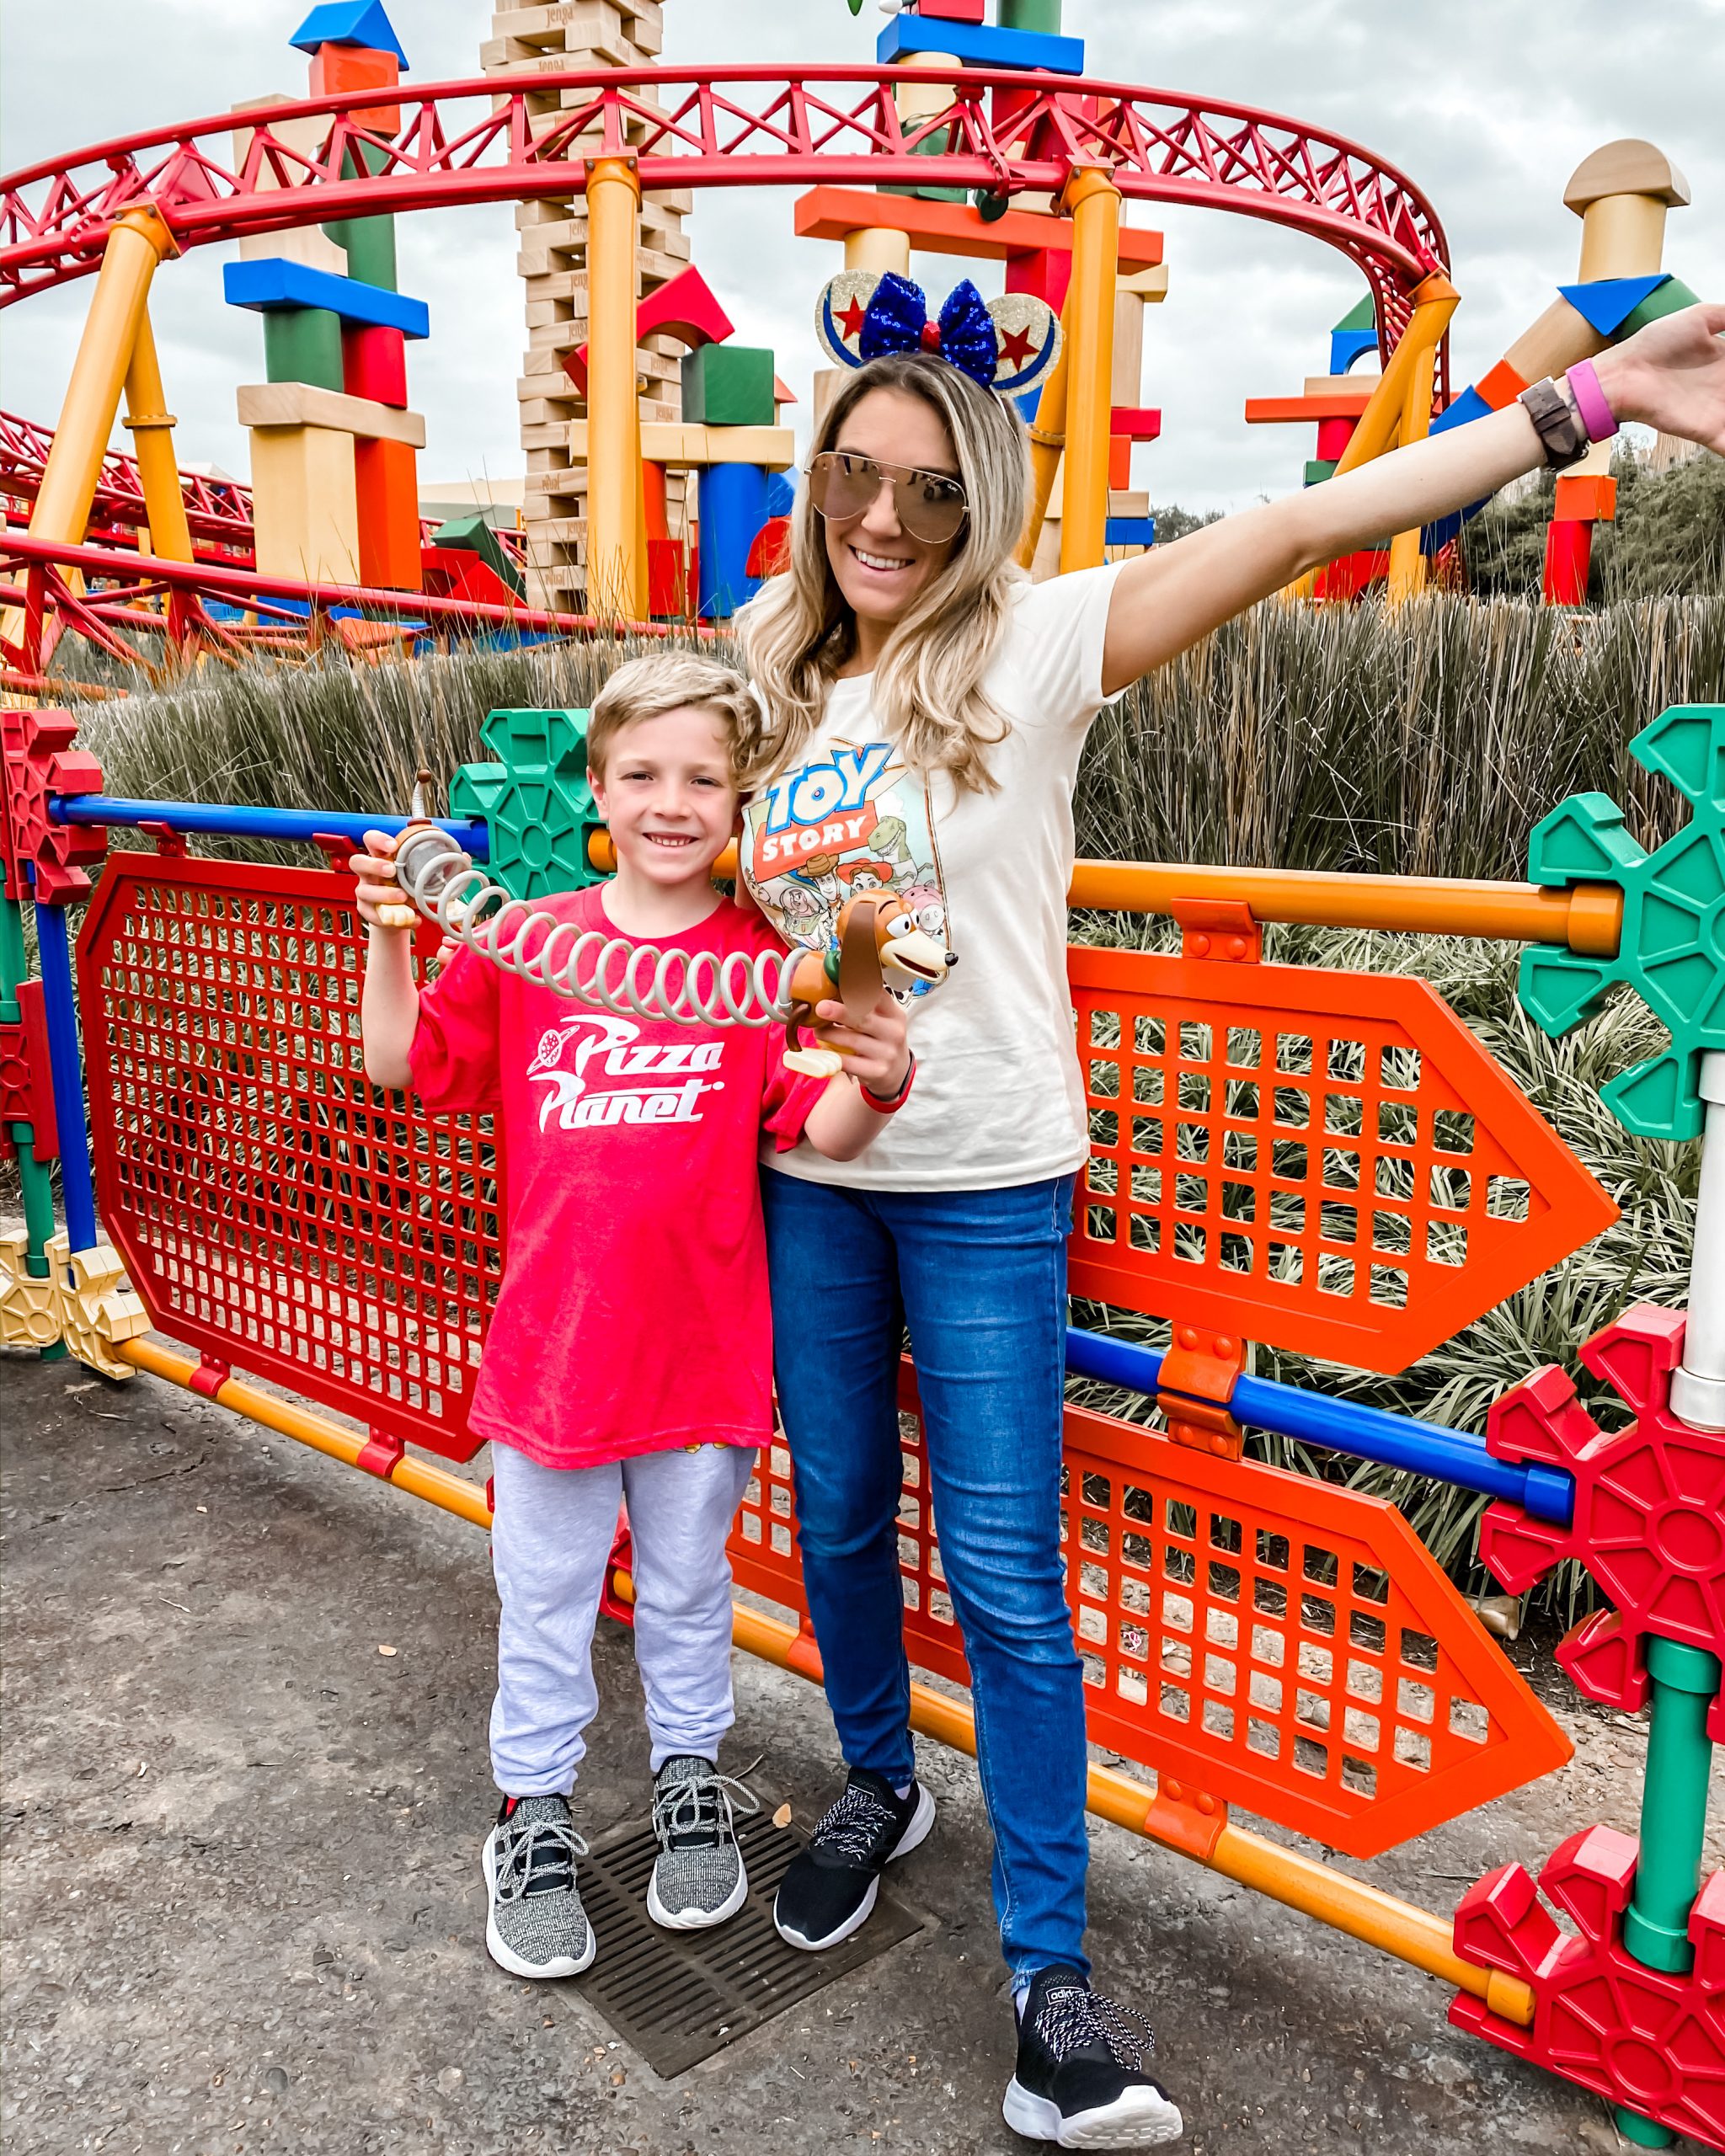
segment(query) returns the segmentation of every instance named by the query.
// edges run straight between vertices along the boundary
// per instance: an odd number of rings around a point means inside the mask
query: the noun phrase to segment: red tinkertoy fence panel
[[[1561,1765],[1573,1748],[1397,1510],[1381,1501],[1249,1461],[1227,1462],[1177,1445],[1156,1430],[1081,1410],[1067,1410],[1063,1517],[1069,1598],[1085,1671],[1087,1732],[1093,1742],[1359,1857],[1372,1856]],[[961,1634],[940,1566],[914,1374],[906,1362],[900,1384],[905,1477],[897,1528],[908,1652],[920,1668],[968,1685]],[[762,1453],[729,1545],[736,1582],[807,1617],[798,1558],[789,1455],[781,1441]]]
[[[1078,1193],[1069,1269],[1072,1293],[1373,1369],[1400,1371],[1596,1235],[1616,1216],[1610,1200],[1435,992],[1417,979],[1073,947],[1068,962],[1092,1129],[1092,1155]]]
[[[122,854],[109,862],[79,939],[80,989],[103,1218],[156,1325],[205,1352],[457,1460],[478,1449],[465,1415],[501,1262],[494,1178],[499,1166],[485,1130],[466,1119],[428,1120],[364,1081],[356,1016],[363,958],[347,878],[327,873]],[[1075,1410],[1068,1412],[1065,1536],[1092,1737],[1115,1751],[1359,1855],[1371,1854],[1558,1764],[1566,1743],[1397,1513],[1379,1502],[1306,1479],[1188,1453],[1152,1430]],[[910,1652],[920,1668],[967,1683],[963,1642],[939,1563],[912,1374],[907,1370],[900,1550]],[[764,1453],[731,1544],[738,1583],[803,1611],[788,1453],[777,1444]],[[1156,1005],[1169,1027],[1215,1021],[1213,1001],[1183,1005],[1162,990]],[[1109,995],[1135,1027],[1130,983],[1170,963],[1135,955]],[[1236,1011],[1257,990],[1247,968],[1197,967],[1199,977],[1225,971]],[[1271,977],[1279,1010],[1295,1006],[1280,970]],[[1318,998],[1329,1008],[1337,976],[1319,976]],[[1381,1001],[1409,984],[1371,982]]]
[[[502,1257],[490,1139],[472,1118],[430,1119],[365,1080],[357,1021],[364,954],[348,878],[321,871],[120,854],[109,862],[78,938],[79,982],[100,1213],[155,1325],[204,1352],[457,1461],[478,1449],[466,1416]],[[419,959],[437,947],[435,931],[420,936]]]

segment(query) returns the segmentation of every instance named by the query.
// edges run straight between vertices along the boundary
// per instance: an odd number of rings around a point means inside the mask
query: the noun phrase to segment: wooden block
[[[985,18],[985,0],[919,0],[918,12],[922,19],[953,21],[975,25],[983,24]]]
[[[1592,357],[1604,349],[1607,341],[1588,323],[1580,312],[1560,296],[1508,350],[1503,362],[1527,383],[1561,373],[1583,359]]]
[[[355,445],[355,470],[360,579],[367,585],[410,590],[422,589],[416,460],[414,448],[399,440],[357,440]]]
[[[327,309],[310,307],[272,310],[263,316],[265,371],[270,382],[313,384],[339,394],[345,382],[340,318]]]
[[[348,396],[404,408],[408,401],[405,376],[405,341],[401,333],[385,325],[347,325],[342,334],[343,387]]]
[[[1130,437],[1117,435],[1110,436],[1108,463],[1109,486],[1112,490],[1125,488],[1130,486],[1133,443]]]
[[[1515,401],[1530,384],[1506,360],[1498,362],[1474,385],[1477,392],[1493,411],[1502,409]]]
[[[1563,473],[1557,478],[1552,521],[1560,522],[1614,520],[1617,482],[1608,474]]]
[[[325,42],[311,57],[309,93],[312,98],[371,88],[393,88],[399,85],[399,62],[396,54],[372,48]],[[393,136],[401,126],[400,104],[393,101],[351,109],[347,115],[358,125],[377,133]]]
[[[800,236],[842,241],[850,232],[881,228],[905,232],[921,251],[982,259],[1004,259],[1049,249],[1071,255],[1072,227],[1070,219],[1013,208],[996,221],[985,222],[975,207],[822,184],[798,197],[794,206],[794,231]],[[1130,275],[1162,264],[1164,237],[1159,232],[1123,226],[1119,235],[1118,261],[1121,272]]]
[[[290,231],[248,235],[238,243],[240,259],[251,260],[282,257],[302,263],[307,267],[338,275],[346,272],[345,254],[318,224]],[[270,122],[267,109],[294,102],[285,95],[273,94],[238,103],[232,109],[237,112],[255,111],[262,113],[272,135],[286,146],[316,163],[328,129],[328,116],[315,115]],[[260,162],[254,182],[256,191],[265,192],[296,183],[300,168],[290,163],[283,179],[265,158]],[[257,130],[236,127],[231,140],[235,172],[243,171]]]
[[[321,584],[354,584],[360,579],[357,508],[353,436],[345,432],[307,426],[263,428],[251,435],[252,484],[257,570],[262,575]]]
[[[241,387],[237,393],[240,424],[253,429],[306,428],[328,429],[367,439],[386,440],[415,448],[425,446],[424,415],[304,383],[280,382]]]
[[[724,464],[753,464],[769,470],[786,470],[796,462],[794,430],[773,426],[708,427],[685,421],[643,424],[642,455],[654,462],[685,469]],[[569,452],[578,463],[585,464],[587,453],[587,419],[574,420],[569,430]],[[528,474],[531,487],[535,475]]]

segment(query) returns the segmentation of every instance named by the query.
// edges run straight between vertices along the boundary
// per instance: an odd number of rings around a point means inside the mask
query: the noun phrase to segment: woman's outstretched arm
[[[1493,414],[1400,450],[1316,487],[1222,520],[1128,563],[1114,585],[1104,654],[1103,686],[1110,695],[1183,650],[1236,614],[1328,560],[1461,510],[1544,463],[1544,449],[1532,420],[1519,402]],[[1658,321],[1594,361],[1601,387],[1616,416],[1725,451],[1725,306],[1696,306]]]

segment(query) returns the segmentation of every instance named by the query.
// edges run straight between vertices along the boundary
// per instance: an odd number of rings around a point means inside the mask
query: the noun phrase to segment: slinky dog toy
[[[834,1049],[801,1050],[796,1027],[812,1023],[814,1003],[831,997],[841,969],[846,918],[855,911],[849,990],[838,991],[853,1020],[872,1011],[884,984],[908,990],[937,985],[954,960],[889,894],[872,893],[848,903],[840,912],[841,946],[830,975],[820,953],[711,953],[666,949],[559,920],[545,907],[512,897],[480,869],[448,833],[428,822],[409,824],[401,833],[393,861],[397,883],[410,905],[379,906],[385,926],[408,926],[422,915],[452,940],[506,969],[591,1008],[687,1026],[786,1026],[791,1049],[819,1062],[810,1075],[833,1075],[842,1065]]]
[[[889,891],[871,891],[850,899],[838,911],[836,947],[796,953],[783,987],[787,997],[785,1065],[804,1075],[829,1078],[841,1071],[846,1051],[835,1044],[823,1044],[817,1031],[812,1048],[801,1045],[802,1029],[814,1027],[815,1007],[821,1001],[841,1001],[848,1022],[859,1023],[874,1008],[884,987],[912,993],[937,986],[957,958],[919,926],[913,914]]]

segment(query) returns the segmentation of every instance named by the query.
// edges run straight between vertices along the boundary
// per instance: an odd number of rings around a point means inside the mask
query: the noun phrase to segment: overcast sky
[[[1432,200],[1448,234],[1462,302],[1453,340],[1456,386],[1484,371],[1576,269],[1579,225],[1560,200],[1569,173],[1599,143],[1628,135],[1653,139],[1688,176],[1695,203],[1669,222],[1665,264],[1708,297],[1725,294],[1725,0],[1454,0],[1445,8],[1382,0],[1066,0],[1066,28],[1086,39],[1092,74],[1265,106],[1354,138],[1405,171]],[[1327,365],[1327,330],[1365,291],[1348,261],[1323,245],[1253,220],[1135,205],[1128,216],[1166,231],[1171,294],[1147,318],[1144,400],[1163,408],[1163,439],[1138,458],[1154,501],[1229,509],[1294,485],[1313,445],[1309,428],[1246,428],[1245,398],[1290,392]],[[311,0],[0,0],[0,155],[9,169],[122,132],[223,110],[248,96],[302,89],[306,61],[286,43]],[[419,215],[399,224],[400,285],[430,304],[431,339],[409,349],[409,395],[428,423],[421,473],[431,480],[520,472],[514,385],[525,340],[511,213],[507,205]],[[804,421],[816,354],[810,321],[814,291],[840,264],[836,246],[792,237],[789,191],[708,192],[689,222],[697,259],[747,342],[772,345]],[[264,376],[257,318],[222,306],[219,247],[165,266],[151,302],[182,458],[248,470],[234,390]],[[857,19],[837,0],[665,0],[666,61],[868,61],[882,19],[871,0]],[[0,318],[0,394],[8,408],[47,422],[56,417],[90,283],[23,302]],[[479,0],[392,0],[392,17],[420,83],[474,75],[490,12]],[[922,261],[939,293],[956,273]]]

